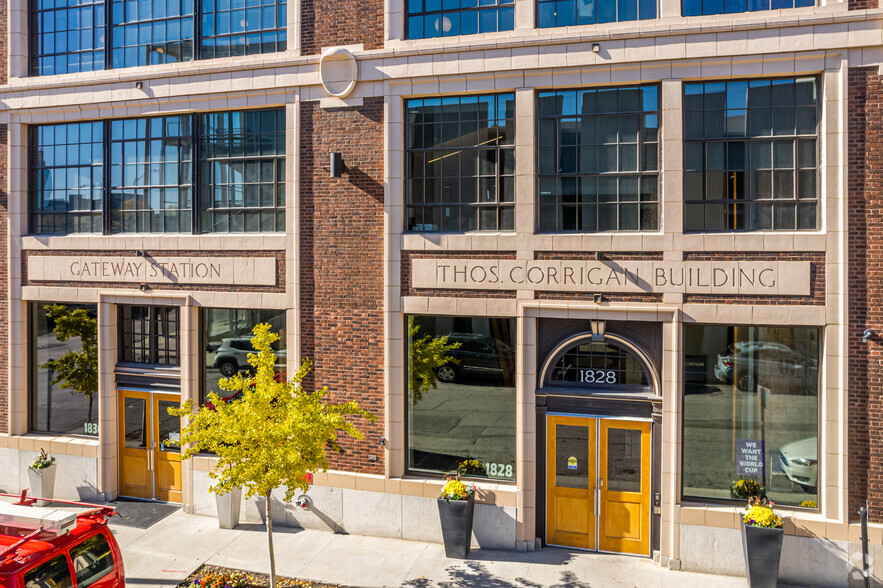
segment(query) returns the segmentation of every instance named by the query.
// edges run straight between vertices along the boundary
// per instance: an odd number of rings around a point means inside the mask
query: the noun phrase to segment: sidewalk
[[[442,545],[399,540],[276,527],[274,533],[277,573],[284,576],[341,584],[352,587],[391,587],[395,586],[430,587],[526,587],[565,586],[574,588],[619,586],[628,587],[746,587],[746,579],[667,570],[646,559],[549,548],[533,553],[475,550],[467,561],[446,559]],[[172,588],[204,563],[266,573],[269,569],[265,527],[257,524],[242,524],[233,530],[217,529],[217,519],[187,514],[178,511],[146,529],[116,526],[111,527],[123,551],[127,587]]]

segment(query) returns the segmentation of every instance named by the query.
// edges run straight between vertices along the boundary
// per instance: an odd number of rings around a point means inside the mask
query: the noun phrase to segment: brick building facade
[[[57,497],[93,500],[132,496],[182,503],[190,514],[215,516],[208,454],[178,464],[171,479],[154,467],[156,454],[175,462],[178,426],[160,411],[182,400],[202,401],[222,377],[244,369],[253,324],[267,321],[281,335],[279,359],[290,373],[307,356],[315,365],[305,387],[328,386],[334,399],[355,401],[378,417],[314,476],[312,509],[278,508],[281,524],[426,541],[442,541],[434,504],[444,473],[460,466],[478,484],[474,544],[521,551],[560,546],[644,556],[674,568],[742,575],[738,516],[747,484],[775,501],[786,522],[782,581],[843,585],[860,579],[858,507],[869,505],[872,565],[883,553],[881,314],[880,205],[883,14],[874,2],[715,3],[692,0],[578,3],[517,0],[479,3],[247,0],[245,10],[208,3],[192,14],[140,15],[106,1],[83,6],[12,2],[0,11],[0,234],[0,279],[8,292],[0,307],[0,435],[0,491],[18,492],[27,485],[26,467],[41,447],[58,456]],[[81,345],[54,337],[51,303],[84,310],[97,320],[99,388],[93,405],[57,385],[50,361]],[[422,355],[431,344],[444,348],[442,359]],[[259,504],[247,502],[244,517],[260,517]],[[154,31],[145,40],[131,26]]]

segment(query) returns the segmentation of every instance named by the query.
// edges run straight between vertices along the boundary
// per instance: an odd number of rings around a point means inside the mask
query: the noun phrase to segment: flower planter
[[[215,494],[218,517],[219,528],[226,529],[232,529],[239,525],[242,488],[237,486],[229,492],[225,494]]]
[[[30,489],[29,494],[35,497],[51,499],[54,498],[54,488],[56,473],[56,465],[54,464],[48,467],[40,469],[28,468],[28,476]],[[38,507],[46,505],[49,501],[40,500],[36,503]]]
[[[747,577],[751,588],[776,588],[784,531],[780,528],[767,528],[748,525],[741,521],[741,530]]]
[[[437,499],[446,557],[457,558],[463,559],[467,557],[470,551],[474,509],[474,494],[466,500],[446,500],[441,498]]]

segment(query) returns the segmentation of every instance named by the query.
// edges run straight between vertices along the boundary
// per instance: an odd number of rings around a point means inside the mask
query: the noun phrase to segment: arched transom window
[[[647,364],[647,360],[641,357],[618,337],[606,336],[604,341],[592,340],[591,335],[584,335],[561,344],[545,367],[543,386],[560,386],[597,389],[620,392],[652,392],[655,384],[648,370],[652,368]]]

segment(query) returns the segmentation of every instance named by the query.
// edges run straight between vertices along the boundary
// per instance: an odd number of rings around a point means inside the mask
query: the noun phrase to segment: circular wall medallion
[[[358,66],[355,58],[349,50],[340,47],[325,49],[320,59],[319,71],[321,83],[328,94],[340,98],[346,97],[352,92],[358,80]]]

